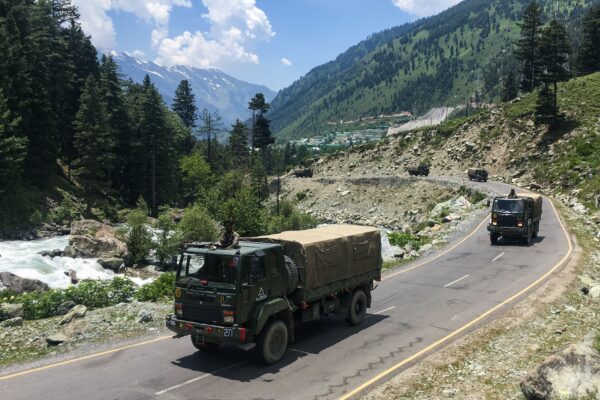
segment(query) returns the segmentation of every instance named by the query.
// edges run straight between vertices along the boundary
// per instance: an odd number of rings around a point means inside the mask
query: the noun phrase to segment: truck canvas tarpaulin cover
[[[377,228],[349,225],[330,225],[308,230],[298,231],[288,231],[277,234],[248,239],[254,241],[279,243],[283,245],[285,254],[292,258],[298,266],[300,273],[300,285],[306,290],[314,290],[329,284],[342,281],[365,274],[374,273],[373,279],[379,280],[381,268],[381,242],[380,233]]]

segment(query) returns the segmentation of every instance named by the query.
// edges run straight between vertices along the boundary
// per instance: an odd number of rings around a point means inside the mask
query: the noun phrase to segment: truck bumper
[[[188,335],[192,335],[195,339],[201,343],[206,342],[224,344],[233,344],[240,345],[246,343],[246,329],[242,327],[232,326],[224,326],[202,323],[180,319],[173,315],[166,316],[166,327],[175,333],[177,337],[182,337]]]
[[[527,236],[527,228],[511,227],[504,227],[498,226],[488,225],[488,232],[493,233],[507,237],[523,237]]]

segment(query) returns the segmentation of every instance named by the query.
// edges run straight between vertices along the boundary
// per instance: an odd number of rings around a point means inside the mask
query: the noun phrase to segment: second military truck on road
[[[531,244],[533,238],[537,237],[539,233],[540,223],[542,212],[542,198],[539,194],[525,193],[517,193],[513,196],[496,197],[493,202],[490,222],[487,229],[490,233],[490,240],[492,245],[496,245],[500,237],[521,239],[527,244]]]
[[[246,350],[256,348],[260,358],[267,364],[273,364],[282,358],[289,342],[294,342],[294,325],[304,322],[319,319],[321,315],[335,313],[344,317],[352,325],[361,324],[371,303],[371,291],[375,287],[374,282],[380,280],[382,263],[380,232],[375,228],[346,225],[332,225],[309,230],[284,232],[280,234],[241,240],[238,248],[228,250],[214,249],[204,244],[189,245],[179,259],[175,288],[175,314],[167,317],[167,327],[176,333],[176,337],[191,335],[193,345],[201,351],[214,351],[222,344],[235,344]]]
[[[408,167],[407,170],[410,176],[428,176],[430,172],[429,168],[430,167],[424,164],[422,164],[417,167]]]

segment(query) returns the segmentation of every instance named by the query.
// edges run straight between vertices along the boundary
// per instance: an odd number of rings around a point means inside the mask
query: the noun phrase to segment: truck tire
[[[192,343],[196,349],[202,352],[208,353],[215,352],[221,346],[217,343],[211,343],[211,342],[200,344],[202,343],[197,343],[196,338],[197,337],[191,336]]]
[[[258,355],[263,362],[268,365],[271,365],[277,362],[284,356],[288,342],[289,334],[287,325],[283,321],[276,319],[272,319],[262,330],[258,337],[257,348]]]
[[[491,245],[496,245],[498,242],[499,235],[495,233],[491,233],[490,235],[490,239]]]
[[[533,230],[529,229],[527,234],[524,239],[526,245],[528,246],[532,244],[532,235],[533,237],[532,231]]]
[[[534,225],[532,236],[533,238],[537,238],[538,237],[539,229],[539,222],[536,222]]]
[[[293,259],[288,256],[284,256],[285,264],[286,269],[288,273],[288,295],[290,294],[297,288],[299,280],[299,273],[298,268],[296,264]]]
[[[367,297],[365,293],[362,289],[358,289],[353,293],[349,308],[347,320],[349,324],[354,325],[359,325],[364,319],[366,315],[367,303]]]

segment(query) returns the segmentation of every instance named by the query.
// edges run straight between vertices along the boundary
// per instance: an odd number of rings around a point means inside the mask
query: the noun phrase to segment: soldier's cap
[[[223,224],[226,225],[234,225],[234,220],[232,219],[228,219],[224,221]]]

